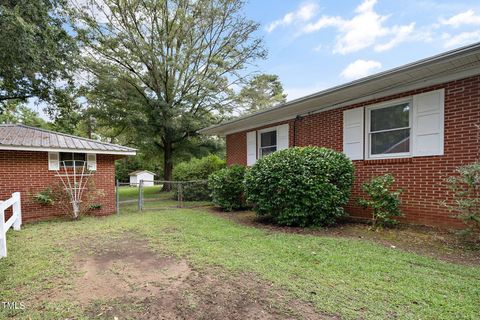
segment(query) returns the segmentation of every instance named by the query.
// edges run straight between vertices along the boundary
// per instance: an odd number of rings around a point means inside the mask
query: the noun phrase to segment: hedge
[[[295,147],[275,152],[257,161],[255,165],[246,174],[245,182],[247,201],[252,204],[257,215],[268,218],[279,225],[296,226],[329,226],[345,215],[343,206],[348,202],[354,179],[354,167],[352,162],[343,154],[330,149],[317,147]]]
[[[211,191],[212,199],[213,203],[220,207],[225,211],[231,211],[241,209],[246,207],[245,201],[244,180],[246,169],[244,166],[234,165],[233,166],[220,170],[210,175],[208,184]]]
[[[192,159],[187,162],[183,162],[174,167],[172,175],[175,181],[207,180],[209,175],[225,167],[226,165],[225,161],[214,155],[210,155],[199,159]],[[183,184],[183,199],[187,201],[206,201],[210,200],[210,191],[206,182],[199,183]],[[175,197],[178,191],[175,187]]]

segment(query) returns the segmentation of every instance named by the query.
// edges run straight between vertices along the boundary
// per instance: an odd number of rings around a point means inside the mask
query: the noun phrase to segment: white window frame
[[[275,151],[279,150],[278,149],[278,140],[276,145],[273,145],[265,147],[261,147],[261,135],[262,133],[271,132],[275,132],[276,137],[277,135],[277,127],[270,127],[268,128],[262,129],[257,131],[257,144],[258,148],[257,149],[258,159],[262,158],[262,154],[261,150],[264,148],[268,148],[275,147],[276,149]]]
[[[87,163],[87,154],[82,152],[59,152],[59,163],[64,162],[60,159],[62,159],[62,154],[70,154],[72,155],[72,159],[74,159],[74,154],[82,154],[86,157],[85,158],[84,162]],[[67,160],[64,165],[68,168],[73,168],[73,160]],[[68,164],[68,161],[72,161],[71,164]],[[74,160],[77,161],[83,161],[81,160]]]
[[[367,157],[367,159],[380,159],[403,158],[407,158],[413,156],[413,109],[414,108],[413,101],[413,96],[409,96],[411,97],[393,100],[383,103],[367,106],[365,108],[365,154]],[[372,155],[371,152],[371,111],[378,109],[386,108],[402,104],[408,103],[410,108],[409,111],[409,127],[391,129],[376,131],[373,133],[393,131],[403,129],[410,129],[409,152],[385,154]]]

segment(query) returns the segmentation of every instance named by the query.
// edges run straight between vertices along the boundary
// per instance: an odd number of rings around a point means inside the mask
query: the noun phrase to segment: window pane
[[[86,154],[82,153],[75,153],[73,154],[74,160],[81,161],[85,161],[86,159]]]
[[[69,161],[73,160],[73,153],[60,153],[60,161]]]
[[[79,161],[86,161],[86,154],[82,153],[60,153],[60,160],[61,162],[65,161],[64,165],[67,167],[72,167],[74,162],[73,161],[73,160],[77,161],[76,164],[77,168],[78,166],[82,166],[85,164],[84,163]]]
[[[261,155],[261,157],[263,157],[276,151],[276,146],[272,147],[268,147],[260,149]]]
[[[391,154],[398,153],[409,152],[410,140],[410,129],[402,129],[400,130],[390,131],[386,132],[374,133],[371,134],[371,155],[386,154]]]
[[[371,115],[371,132],[405,127],[409,127],[409,112],[410,108],[408,103],[403,104],[384,108],[371,110],[370,117]]]
[[[261,133],[261,147],[274,146],[276,145],[276,131],[269,131],[271,132],[267,132]]]

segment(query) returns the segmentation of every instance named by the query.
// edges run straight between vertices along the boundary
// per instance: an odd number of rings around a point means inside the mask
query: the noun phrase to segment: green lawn
[[[161,192],[162,185],[156,186],[148,186],[144,187],[144,198],[162,198],[173,197],[173,193]],[[120,186],[119,189],[119,195],[120,201],[138,199],[139,188],[135,186],[136,187],[126,186]]]
[[[86,318],[83,308],[77,304],[74,299],[57,302],[37,302],[43,291],[53,287],[69,288],[76,276],[74,261],[75,244],[78,239],[94,238],[98,240],[116,237],[126,231],[133,232],[147,239],[154,250],[187,259],[189,263],[200,270],[215,266],[233,274],[250,274],[270,283],[277,288],[283,288],[293,296],[312,303],[318,311],[348,319],[386,319],[390,318],[411,319],[480,319],[480,268],[449,263],[383,246],[362,240],[280,233],[244,226],[201,210],[179,209],[175,210],[150,211],[142,214],[132,212],[101,219],[87,218],[74,222],[48,222],[25,225],[21,232],[8,232],[9,257],[0,261],[0,273],[1,301],[26,301],[31,307],[23,311],[10,311],[0,310],[0,316],[13,315],[24,318]]]

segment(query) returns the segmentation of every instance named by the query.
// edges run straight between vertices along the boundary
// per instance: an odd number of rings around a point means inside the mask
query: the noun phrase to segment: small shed
[[[153,186],[154,184],[153,180],[154,180],[155,173],[145,170],[138,170],[129,174],[130,178],[130,184],[131,186],[135,186],[139,184],[141,179],[142,180],[144,181],[144,186]]]

